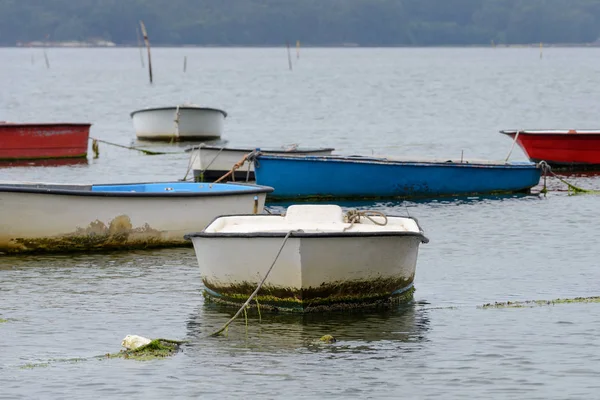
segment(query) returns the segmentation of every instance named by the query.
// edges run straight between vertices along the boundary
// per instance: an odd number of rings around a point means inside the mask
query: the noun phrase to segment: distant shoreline
[[[481,44],[447,45],[443,44],[431,45],[362,45],[355,43],[319,44],[302,44],[300,41],[300,47],[305,48],[537,48],[541,47],[558,48],[596,48],[600,47],[600,42],[588,43],[542,43],[520,44],[491,44],[485,45]],[[104,41],[82,42],[78,41],[56,42],[37,42],[18,42],[14,45],[4,45],[0,44],[0,48],[68,48],[72,49],[91,48],[132,48],[145,47],[135,44],[118,44],[108,41]],[[251,45],[233,44],[229,45],[221,44],[151,44],[151,48],[275,48],[286,47],[285,43],[278,45],[271,44],[261,45]],[[297,46],[294,42],[293,47]]]

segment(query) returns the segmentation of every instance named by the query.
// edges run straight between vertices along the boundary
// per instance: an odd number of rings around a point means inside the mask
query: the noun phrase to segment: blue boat
[[[273,187],[274,191],[268,195],[272,199],[352,199],[405,198],[497,194],[529,192],[531,188],[539,183],[541,172],[540,166],[531,162],[455,161],[430,161],[404,160],[356,156],[307,156],[267,155],[259,153],[255,159],[255,172],[257,184]]]

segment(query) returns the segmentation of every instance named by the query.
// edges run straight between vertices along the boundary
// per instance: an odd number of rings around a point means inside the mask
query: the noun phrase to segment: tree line
[[[0,0],[0,45],[11,46],[19,42],[85,40],[96,38],[112,41],[119,45],[135,45],[138,40],[138,21],[143,20],[148,29],[151,42],[158,45],[217,45],[270,46],[298,40],[307,45],[414,46],[549,43],[594,43],[600,35],[600,0],[284,0]]]

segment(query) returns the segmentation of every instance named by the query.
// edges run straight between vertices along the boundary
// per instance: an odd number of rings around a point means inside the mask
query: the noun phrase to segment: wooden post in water
[[[286,42],[287,47],[288,59],[289,69],[291,72],[292,68],[292,65],[290,49],[289,42]]]
[[[44,47],[43,54],[45,59],[45,63],[48,69],[50,68],[50,65],[48,57],[46,51],[46,50]]]
[[[136,26],[136,29],[137,41],[140,54],[141,66],[143,69],[145,66],[145,62],[144,64],[142,45],[140,37],[139,27]]]
[[[540,42],[540,59],[544,58],[543,57],[543,44],[544,43]]]
[[[151,84],[153,83],[153,79],[151,62],[151,58],[150,45],[145,25],[144,25],[143,21],[139,21],[143,38],[147,48],[148,55],[148,59],[149,79]]]
[[[297,59],[299,59],[300,55],[300,41],[298,40],[297,39],[296,48]]]
[[[187,67],[187,56],[184,56],[183,71],[185,74]]]

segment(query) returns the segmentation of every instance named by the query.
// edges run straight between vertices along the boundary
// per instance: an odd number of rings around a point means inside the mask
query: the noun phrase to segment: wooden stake
[[[291,71],[292,69],[292,65],[290,49],[289,42],[286,42],[287,47],[288,57],[289,70]]]
[[[138,46],[140,54],[141,66],[143,69],[145,66],[143,55],[143,52],[142,47],[143,47],[141,42],[139,29],[140,28],[136,27],[136,31]]]
[[[153,79],[151,62],[151,58],[150,45],[145,25],[144,25],[143,21],[139,21],[143,38],[147,48],[148,56],[148,64],[149,76],[149,80],[151,84],[153,83]]]
[[[185,74],[187,67],[187,56],[184,56],[183,71]]]
[[[543,57],[543,44],[544,43],[540,42],[540,59],[544,58]]]
[[[296,44],[296,49],[297,59],[299,59],[300,55],[300,41],[298,40]]]
[[[43,52],[45,60],[45,63],[48,69],[50,68],[50,65],[48,57],[45,49],[44,48]]]

